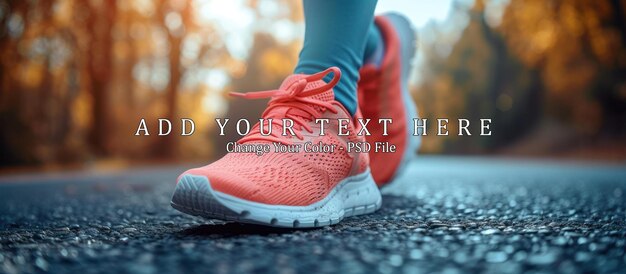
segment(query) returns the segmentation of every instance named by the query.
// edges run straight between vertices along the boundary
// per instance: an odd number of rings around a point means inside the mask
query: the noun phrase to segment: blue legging
[[[305,33],[304,44],[299,56],[299,60],[294,73],[312,74],[333,66],[339,67],[342,72],[342,77],[334,89],[336,100],[343,104],[350,113],[354,115],[357,105],[356,88],[360,69],[366,59],[373,54],[382,43],[381,36],[373,21],[377,0],[303,0],[305,20]]]

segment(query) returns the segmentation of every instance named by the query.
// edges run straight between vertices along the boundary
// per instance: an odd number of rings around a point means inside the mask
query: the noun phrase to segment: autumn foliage
[[[244,55],[238,54],[228,43],[238,44],[244,35],[230,31],[229,23],[205,18],[201,13],[224,2],[193,0],[122,1],[118,0],[56,0],[14,1],[0,0],[0,166],[87,162],[100,159],[169,160],[209,159],[223,153],[221,147],[231,136],[220,137],[215,134],[214,117],[257,118],[265,102],[247,102],[227,99],[226,91],[249,91],[276,87],[295,65],[301,40],[280,40],[264,24],[268,22],[286,22],[296,26],[302,22],[300,1],[278,0],[279,12],[264,13],[258,1],[245,1],[245,11],[255,20],[249,34],[251,45]],[[415,71],[421,79],[411,85],[421,114],[424,118],[493,118],[494,135],[490,137],[429,136],[424,140],[423,153],[512,153],[516,150],[554,151],[611,140],[622,140],[626,131],[626,0],[570,0],[566,1],[509,0],[497,25],[486,22],[485,7],[490,2],[477,0],[472,6],[457,6],[455,12],[469,18],[459,38],[451,41],[443,35],[433,43],[420,43],[423,62]],[[195,119],[197,130],[193,136],[133,137],[140,119],[145,118],[153,129],[157,118],[177,119],[181,117]],[[440,51],[444,43],[451,48],[448,53]]]
[[[472,7],[459,11],[468,16],[469,22],[448,55],[437,54],[441,41],[426,45],[426,63],[421,70],[423,81],[416,89],[417,101],[424,115],[432,117],[447,117],[494,118],[494,136],[488,139],[475,136],[471,138],[454,136],[446,138],[428,137],[424,149],[433,152],[521,152],[544,155],[586,146],[595,146],[623,139],[626,129],[626,1],[614,0],[587,1],[583,0],[559,1],[529,0],[511,0],[505,8],[499,24],[493,25],[486,20],[485,5],[490,2],[477,0]],[[613,153],[624,153],[623,141],[617,141],[621,150]]]

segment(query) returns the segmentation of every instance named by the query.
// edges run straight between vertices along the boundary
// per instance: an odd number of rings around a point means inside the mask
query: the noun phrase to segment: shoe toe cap
[[[211,189],[218,192],[236,197],[241,199],[258,202],[267,202],[265,198],[262,194],[259,187],[248,179],[231,172],[219,170],[213,170],[201,168],[195,168],[185,172],[180,176],[188,175],[203,176],[208,179]]]

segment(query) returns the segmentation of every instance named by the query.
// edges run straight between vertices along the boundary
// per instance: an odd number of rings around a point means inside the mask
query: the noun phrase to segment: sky
[[[430,21],[443,21],[447,18],[452,6],[452,0],[379,0],[377,5],[376,14],[392,11],[400,12],[409,18],[415,27],[419,29],[423,27]]]

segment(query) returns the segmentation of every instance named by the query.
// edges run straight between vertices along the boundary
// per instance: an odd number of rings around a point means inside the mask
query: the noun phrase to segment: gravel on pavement
[[[53,273],[243,273],[250,272],[295,273],[301,272],[376,273],[462,273],[475,272],[508,273],[530,272],[535,273],[626,273],[626,166],[464,157],[420,157],[398,181],[384,189],[383,208],[374,214],[346,219],[338,225],[317,229],[298,230],[278,229],[201,219],[179,213],[170,207],[169,202],[175,179],[184,167],[147,168],[108,174],[84,172],[0,177],[0,273],[48,272]]]

